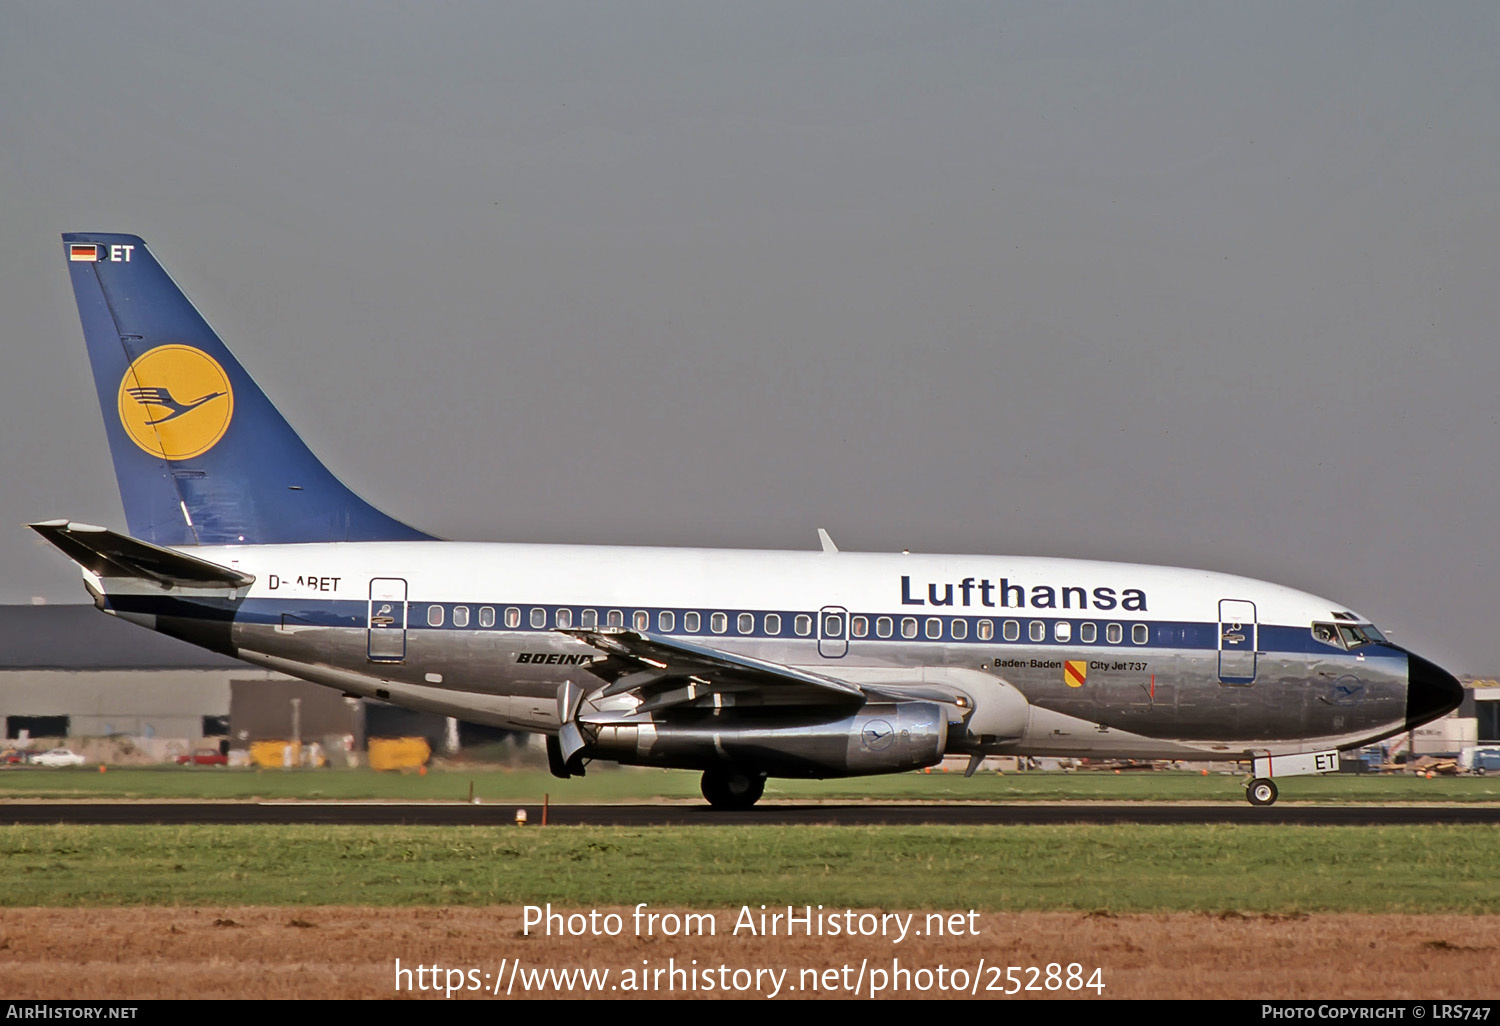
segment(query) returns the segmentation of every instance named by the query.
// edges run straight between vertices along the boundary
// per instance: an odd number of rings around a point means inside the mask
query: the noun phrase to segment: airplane
[[[264,668],[360,697],[544,736],[550,771],[567,779],[596,761],[701,771],[701,792],[714,809],[748,809],[762,796],[768,777],[821,779],[915,770],[966,755],[969,775],[989,755],[1249,762],[1248,802],[1274,804],[1279,777],[1335,771],[1340,753],[1413,729],[1458,707],[1463,689],[1449,672],[1396,644],[1345,604],[1267,582],[1201,570],[1057,558],[841,552],[822,528],[818,550],[775,551],[440,541],[379,511],[340,483],[294,432],[138,236],[69,232],[63,243],[129,532],[58,519],[29,525],[78,564],[95,605],[108,614]]]

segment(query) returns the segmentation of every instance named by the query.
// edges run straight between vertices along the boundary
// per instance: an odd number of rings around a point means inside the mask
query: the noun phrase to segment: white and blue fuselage
[[[1150,758],[1237,758],[1345,747],[1408,729],[1412,657],[1380,639],[1364,619],[1329,600],[1266,582],[1198,570],[1048,558],[420,542],[368,542],[197,548],[193,555],[255,576],[254,583],[214,598],[225,619],[202,619],[189,602],[145,585],[108,594],[111,609],[258,663],[368,695],[500,726],[554,733],[561,725],[556,696],[566,681],[589,684],[588,666],[605,654],[564,629],[618,629],[680,640],[896,692],[906,685],[945,684],[973,701],[972,719],[986,723],[985,698],[998,691],[1009,718],[1003,729],[949,730],[948,750]],[[1025,700],[1024,715],[1007,693],[1010,688]]]

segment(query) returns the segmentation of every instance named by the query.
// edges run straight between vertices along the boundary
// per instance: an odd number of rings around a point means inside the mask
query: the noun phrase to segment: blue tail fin
[[[137,236],[73,232],[62,237],[130,533],[156,545],[235,544],[426,539],[430,537],[379,512],[342,485],[307,448]]]

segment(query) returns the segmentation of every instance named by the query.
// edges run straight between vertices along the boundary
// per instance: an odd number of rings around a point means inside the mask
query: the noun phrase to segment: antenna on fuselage
[[[818,533],[823,552],[830,554],[837,553],[839,550],[829,534],[824,528],[818,527]]]

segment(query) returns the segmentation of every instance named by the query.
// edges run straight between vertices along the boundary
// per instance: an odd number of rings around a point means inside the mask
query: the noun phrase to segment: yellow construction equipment
[[[368,741],[368,757],[370,767],[377,770],[399,770],[424,766],[431,757],[431,747],[423,737],[405,737],[401,738],[373,738]]]

